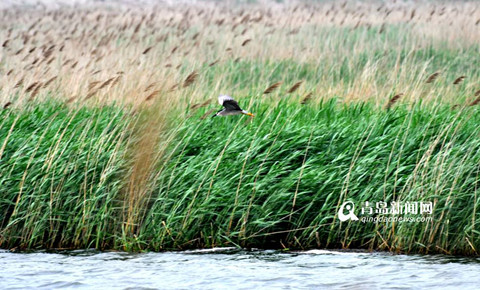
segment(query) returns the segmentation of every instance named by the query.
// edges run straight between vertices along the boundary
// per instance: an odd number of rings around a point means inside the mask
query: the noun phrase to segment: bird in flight
[[[237,102],[231,97],[226,95],[221,95],[217,98],[219,102],[224,108],[219,111],[211,117],[220,116],[235,115],[242,114],[254,117],[254,115],[245,110],[241,109]]]

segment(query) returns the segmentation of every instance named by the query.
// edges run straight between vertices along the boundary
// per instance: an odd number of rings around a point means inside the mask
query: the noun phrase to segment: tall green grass
[[[355,247],[396,251],[475,254],[479,245],[477,224],[478,132],[479,76],[478,7],[472,3],[416,3],[412,5],[330,1],[295,5],[196,5],[137,7],[104,4],[54,9],[6,10],[0,32],[2,59],[0,69],[0,248],[86,248],[141,250],[179,249],[231,245],[266,248]],[[359,207],[364,201],[434,201],[433,221],[426,223],[382,223],[338,222],[337,211],[344,200],[351,200]],[[229,93],[257,117],[202,118],[217,110],[216,96]],[[268,94],[262,94],[270,85],[282,83]],[[299,84],[295,91],[287,92],[295,84]],[[426,82],[434,72],[435,80]],[[299,103],[308,97],[306,106]]]
[[[50,247],[103,247],[107,244],[111,247],[118,216],[121,208],[120,192],[126,167],[124,158],[129,121],[121,110],[113,107],[70,109],[58,103],[38,104],[24,110],[0,110],[0,247],[19,247],[23,248]]]
[[[2,145],[0,164],[0,246],[6,248],[82,248],[89,247],[134,250],[160,250],[223,246],[302,249],[311,248],[363,248],[404,252],[474,254],[479,246],[478,238],[477,187],[480,161],[479,120],[477,107],[467,107],[454,110],[446,106],[400,105],[389,110],[382,110],[370,103],[340,104],[334,99],[316,104],[301,105],[286,99],[264,101],[256,97],[248,108],[258,116],[252,120],[241,116],[199,119],[209,107],[202,108],[188,118],[173,124],[168,137],[172,138],[149,180],[148,193],[133,196],[147,199],[133,202],[126,188],[133,154],[127,152],[136,139],[133,123],[135,118],[114,107],[72,109],[56,104],[44,104],[24,110],[5,110],[1,112],[0,141]],[[357,205],[357,215],[362,202],[422,201],[434,203],[433,220],[428,222],[382,223],[340,222],[337,215],[340,205],[348,199]],[[128,213],[135,212],[135,228],[125,233]],[[142,205],[142,209],[130,209],[131,204]]]
[[[264,104],[254,105],[252,109],[259,116],[249,123],[243,118],[217,118],[206,120],[190,119],[180,130],[174,156],[162,166],[156,193],[152,194],[152,205],[138,239],[147,242],[144,246],[159,249],[237,245],[247,247],[276,247],[299,248],[324,247],[356,247],[411,252],[474,253],[479,245],[476,207],[479,202],[476,191],[480,164],[479,118],[475,108],[469,108],[456,111],[441,106],[426,108],[418,105],[409,110],[402,107],[388,111],[379,110],[368,104],[339,105],[332,100],[314,107],[294,104],[282,101],[274,108]],[[353,200],[358,206],[365,201],[422,201],[435,203],[432,223],[363,224],[358,222],[340,222],[336,216],[340,204],[346,200]]]

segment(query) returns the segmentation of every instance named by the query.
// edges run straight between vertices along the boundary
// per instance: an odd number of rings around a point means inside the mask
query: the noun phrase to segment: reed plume
[[[38,81],[36,82],[35,82],[31,84],[26,88],[25,92],[29,93],[30,92],[36,88],[39,83]]]
[[[3,109],[7,109],[12,103],[13,102],[7,102],[3,107]]]
[[[189,86],[197,79],[198,75],[198,73],[194,71],[195,72],[193,72],[187,76],[187,77],[184,81],[183,86],[184,88]]]
[[[453,83],[455,85],[460,84],[465,78],[465,76],[461,76],[456,79],[455,80]]]
[[[275,83],[268,87],[263,93],[264,94],[268,94],[272,92],[280,86],[283,82],[281,81],[276,83]]]
[[[210,63],[208,66],[211,67],[218,63],[219,61],[220,60],[215,60],[215,61]]]
[[[58,76],[55,76],[53,77],[48,80],[43,84],[42,88],[45,88],[53,82],[57,77]]]
[[[144,55],[148,53],[153,47],[154,46],[152,46],[148,47],[148,48],[144,50],[142,54]]]
[[[247,40],[243,41],[241,45],[242,47],[246,45],[250,42],[251,42],[251,39],[245,39]]]
[[[38,87],[37,85],[31,94],[30,98],[28,99],[31,100],[38,94],[40,89],[41,89],[41,85],[38,85]]]
[[[113,77],[109,79],[102,84],[98,89],[99,90],[103,89],[104,88],[114,81],[115,77]]]
[[[145,88],[144,92],[146,92],[153,88],[158,82],[154,82],[152,83]]]
[[[15,85],[14,88],[18,88],[23,84],[24,80],[24,78],[20,79]]]
[[[101,83],[101,81],[94,81],[90,83],[89,82],[88,89],[90,91],[96,87],[97,85]]]
[[[480,103],[480,97],[477,97],[476,99],[469,104],[469,106],[474,106]]]
[[[145,99],[145,101],[148,101],[154,98],[160,91],[161,90],[156,90],[154,91],[148,95]]]
[[[403,93],[399,93],[401,94],[398,94],[392,97],[387,104],[385,108],[388,110],[389,109],[403,96]]]
[[[288,93],[292,93],[296,91],[300,86],[303,82],[304,81],[300,81],[296,83],[286,92]]]
[[[432,83],[437,79],[440,74],[440,72],[436,72],[434,73],[428,77],[428,80],[427,78],[426,83]]]
[[[467,106],[474,106],[480,103],[480,90],[479,90],[475,92],[474,95],[476,98]]]
[[[303,105],[307,104],[311,99],[313,95],[313,93],[311,92],[309,93],[304,97],[300,103]]]

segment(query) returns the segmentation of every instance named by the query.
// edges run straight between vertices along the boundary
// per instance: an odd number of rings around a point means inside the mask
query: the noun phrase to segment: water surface
[[[13,253],[0,249],[0,289],[41,288],[48,289],[65,288],[140,289],[207,289],[217,288],[244,289],[261,288],[265,289],[306,288],[381,289],[390,288],[399,289],[422,288],[478,289],[480,282],[480,258],[467,258],[436,255],[432,256],[412,255],[393,255],[386,253],[349,252],[317,250],[291,253],[284,253],[277,251],[250,251],[231,249],[215,249],[209,250],[157,253],[143,253],[135,254],[119,252],[73,251],[54,253],[39,252],[29,253]]]

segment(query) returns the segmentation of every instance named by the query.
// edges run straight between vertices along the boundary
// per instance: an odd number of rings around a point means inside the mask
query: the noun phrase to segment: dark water
[[[230,249],[215,249],[208,251],[197,251],[135,254],[112,252],[80,251],[71,251],[63,253],[16,253],[0,250],[0,289],[9,289],[42,288],[46,289],[65,288],[138,289],[206,289],[219,288],[226,289],[330,288],[357,289],[382,289],[389,288],[400,289],[421,288],[480,289],[480,258],[467,258],[440,256],[394,255],[383,253],[361,253],[317,250],[292,253],[283,253],[275,251],[246,251]]]

